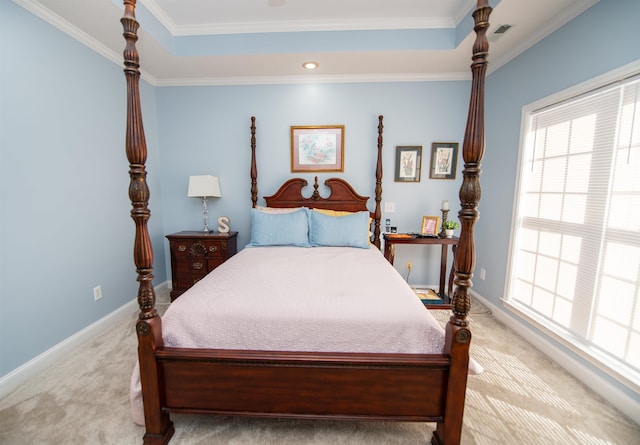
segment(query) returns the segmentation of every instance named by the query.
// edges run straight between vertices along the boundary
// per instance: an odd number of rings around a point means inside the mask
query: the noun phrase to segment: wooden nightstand
[[[226,234],[215,232],[183,231],[165,236],[170,244],[172,281],[171,302],[177,298],[194,284],[237,252],[237,238],[238,232],[230,232]]]
[[[383,236],[385,241],[384,254],[385,258],[393,265],[394,261],[396,245],[406,244],[411,245],[441,245],[441,259],[439,289],[439,294],[445,304],[450,304],[452,295],[454,274],[454,267],[451,268],[448,283],[448,288],[445,288],[447,261],[447,254],[448,246],[451,245],[454,258],[459,240],[457,237],[448,238],[432,237],[421,237],[409,234],[385,234]]]

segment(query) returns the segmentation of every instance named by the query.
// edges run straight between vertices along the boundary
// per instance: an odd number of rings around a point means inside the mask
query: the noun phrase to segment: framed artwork
[[[440,218],[436,216],[423,216],[421,230],[421,234],[431,236],[437,236],[439,232],[439,226]]]
[[[435,179],[455,179],[456,175],[458,148],[458,143],[445,143],[437,142],[432,144],[432,149],[430,169],[430,178]]]
[[[422,150],[422,146],[396,146],[396,157],[395,182],[420,182]]]
[[[327,126],[291,126],[291,172],[340,172],[344,171],[344,125],[329,125]]]

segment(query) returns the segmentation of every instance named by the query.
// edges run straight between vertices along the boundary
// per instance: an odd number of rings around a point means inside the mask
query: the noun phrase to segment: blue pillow
[[[290,213],[274,213],[266,212],[255,209],[251,209],[251,241],[246,247],[267,246],[292,246],[309,247],[308,230],[308,209],[304,208],[300,209]]]
[[[369,212],[365,211],[355,213],[343,216],[331,216],[312,210],[309,213],[309,242],[313,246],[350,247],[365,248],[369,249],[370,245],[368,236]]]

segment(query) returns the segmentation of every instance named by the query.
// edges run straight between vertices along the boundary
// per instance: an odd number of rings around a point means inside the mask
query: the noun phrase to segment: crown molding
[[[67,21],[61,18],[50,10],[42,5],[36,0],[12,0],[17,4],[82,44],[119,66],[123,68],[123,59],[122,54],[114,51]],[[157,79],[144,70],[140,69],[141,78],[152,85],[157,84]],[[123,41],[123,50],[124,48],[124,39]]]
[[[154,85],[158,87],[179,86],[230,86],[253,85],[298,84],[356,83],[380,83],[413,82],[452,81],[466,81],[471,80],[471,73],[457,73],[422,74],[381,74],[347,75],[303,76],[266,76],[244,77],[190,78],[159,79]]]
[[[418,18],[412,17],[392,19],[386,18],[337,20],[332,21],[312,20],[298,21],[242,22],[196,25],[177,25],[154,0],[139,0],[142,5],[165,27],[167,31],[175,37],[180,36],[231,34],[270,33],[325,31],[345,31],[419,29],[454,28],[461,17],[444,19],[440,18]],[[476,0],[468,0],[472,2]]]
[[[271,76],[237,77],[186,78],[160,79],[140,68],[141,78],[154,87],[175,86],[229,86],[252,85],[328,83],[377,83],[410,82],[453,81],[462,81],[472,79],[470,73],[460,72],[429,74],[411,73],[401,74],[383,74],[304,76]],[[83,31],[61,18],[36,0],[12,0],[17,4],[107,59],[119,66],[123,67],[123,60],[121,54],[112,50]],[[146,6],[155,3],[149,0],[139,0]]]

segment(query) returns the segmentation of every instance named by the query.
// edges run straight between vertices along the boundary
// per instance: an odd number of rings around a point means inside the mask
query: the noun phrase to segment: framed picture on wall
[[[328,125],[326,126],[291,126],[291,172],[344,172],[344,125]]]
[[[430,170],[430,179],[455,179],[456,175],[458,150],[458,143],[442,142],[437,142],[432,144],[432,148]]]
[[[396,146],[396,157],[395,182],[420,182],[422,151],[422,146]]]

